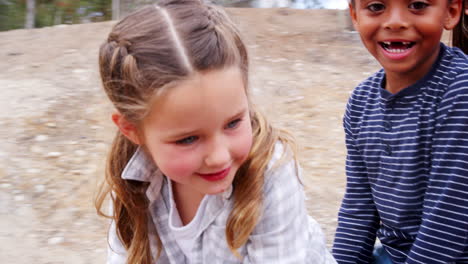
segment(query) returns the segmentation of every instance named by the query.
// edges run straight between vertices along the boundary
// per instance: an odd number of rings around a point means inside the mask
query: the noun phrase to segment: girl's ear
[[[444,27],[447,30],[451,30],[459,23],[462,12],[466,12],[466,10],[462,10],[462,2],[466,0],[455,0],[450,2],[448,7],[447,10],[447,15]]]
[[[137,127],[132,123],[125,119],[120,113],[116,112],[116,113],[112,114],[112,120],[114,123],[118,128],[122,134],[135,144],[138,145],[141,143],[139,138],[138,135]]]

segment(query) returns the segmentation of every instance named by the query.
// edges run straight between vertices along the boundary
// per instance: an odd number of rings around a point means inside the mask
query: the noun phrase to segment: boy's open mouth
[[[387,51],[391,53],[402,53],[410,49],[414,46],[415,42],[390,42],[384,41],[386,42],[379,42],[380,45]]]

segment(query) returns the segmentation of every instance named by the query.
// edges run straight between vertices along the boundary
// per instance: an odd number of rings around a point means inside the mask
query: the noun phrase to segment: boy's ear
[[[350,14],[351,19],[354,27],[356,31],[357,30],[358,32],[358,28],[357,17],[356,11],[354,7],[350,2],[348,5],[348,6]]]
[[[135,144],[140,145],[140,140],[138,134],[137,127],[132,123],[125,119],[120,113],[116,112],[117,113],[112,114],[112,120],[114,123],[118,128],[122,134]]]
[[[447,30],[451,30],[457,25],[460,20],[460,15],[461,17],[462,12],[466,12],[466,10],[461,10],[462,8],[462,1],[466,1],[464,0],[454,0],[449,3],[449,5],[447,11],[447,16],[445,20],[444,27]]]
[[[468,0],[465,0],[464,3],[463,7],[465,8],[464,11],[465,15],[468,15]]]

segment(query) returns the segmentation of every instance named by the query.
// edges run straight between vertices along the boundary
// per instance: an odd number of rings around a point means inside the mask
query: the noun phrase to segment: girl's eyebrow
[[[186,137],[192,136],[199,133],[199,129],[194,129],[196,130],[191,130],[183,131],[179,132],[179,131],[173,134],[168,134],[166,137],[168,142],[169,141],[174,141],[185,138]]]
[[[236,113],[238,114],[233,115],[229,118],[227,119],[230,120],[231,120],[238,117],[243,115],[247,112],[247,108],[242,108],[241,110]]]

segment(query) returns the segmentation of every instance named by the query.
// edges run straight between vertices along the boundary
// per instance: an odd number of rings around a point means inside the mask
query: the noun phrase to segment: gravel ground
[[[102,180],[104,160],[115,130],[110,121],[111,108],[100,88],[97,70],[97,49],[114,23],[113,22],[0,32],[0,145],[0,263],[104,263],[105,257],[107,222],[96,215],[92,202],[98,183]],[[239,24],[249,47],[252,62],[251,87],[254,100],[277,126],[289,129],[297,138],[309,200],[309,211],[322,225],[330,244],[336,225],[336,215],[344,190],[344,167],[345,151],[341,120],[346,101],[352,88],[379,67],[361,46],[358,34],[344,30],[343,21],[336,11],[325,10],[255,9],[228,9]]]

